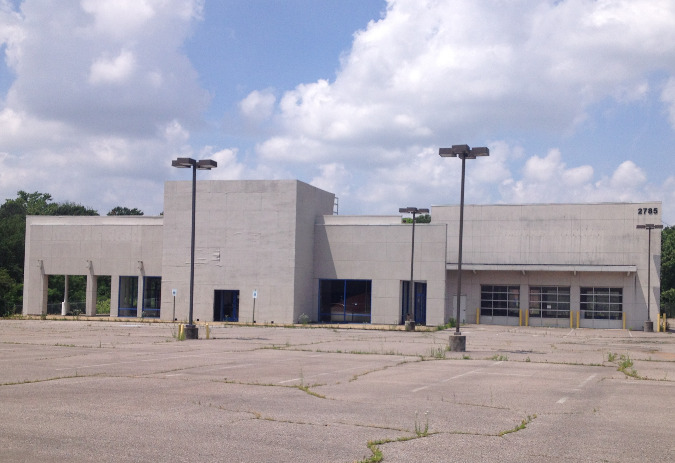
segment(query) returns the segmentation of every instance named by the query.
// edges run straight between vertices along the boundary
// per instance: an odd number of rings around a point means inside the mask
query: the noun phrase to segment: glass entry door
[[[413,318],[416,325],[426,325],[426,310],[427,282],[414,282],[414,307]],[[402,299],[401,303],[402,311],[401,323],[404,323],[408,316],[408,310],[410,302],[410,294],[409,290],[410,286],[410,281],[402,281]]]
[[[213,321],[229,321],[238,322],[239,290],[214,290],[214,312]]]

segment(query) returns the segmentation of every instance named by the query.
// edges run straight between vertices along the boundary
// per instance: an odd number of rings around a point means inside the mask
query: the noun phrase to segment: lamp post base
[[[643,325],[644,332],[653,332],[654,330],[654,328],[653,321],[645,321]]]
[[[450,351],[457,352],[466,352],[466,336],[464,335],[455,333],[449,337],[449,343]]]
[[[408,321],[405,321],[405,331],[415,331],[415,322],[410,320],[406,320]]]
[[[198,339],[198,328],[197,326],[193,324],[194,325],[185,325],[184,328],[185,339]]]

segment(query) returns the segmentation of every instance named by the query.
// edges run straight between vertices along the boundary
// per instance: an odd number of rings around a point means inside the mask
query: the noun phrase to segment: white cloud
[[[673,193],[667,193],[667,184],[672,184],[673,180],[669,180],[661,187],[654,188],[647,185],[645,172],[632,161],[624,161],[617,166],[611,175],[605,175],[596,180],[593,168],[588,165],[568,168],[562,160],[562,155],[559,150],[553,149],[543,158],[534,155],[526,161],[522,179],[510,178],[503,181],[500,186],[501,203],[535,203],[548,202],[552,203],[569,202],[635,202],[649,200],[664,200]],[[668,208],[669,214],[675,212],[673,208]]]
[[[218,165],[217,168],[209,172],[209,178],[215,180],[240,180],[245,178],[246,166],[238,161],[238,150],[234,149],[225,149],[214,152],[213,151],[212,147],[205,147],[200,154],[199,158],[208,159],[212,159],[216,161]]]
[[[675,3],[670,0],[572,0],[533,2],[526,0],[507,2],[484,0],[388,0],[387,13],[355,34],[351,48],[343,54],[335,79],[301,83],[281,94],[269,88],[250,91],[239,103],[238,137],[249,137],[255,149],[192,146],[191,134],[200,124],[209,99],[184,51],[185,43],[204,10],[204,0],[61,0],[57,7],[42,0],[25,0],[17,13],[6,0],[0,0],[0,50],[4,47],[7,66],[16,76],[0,108],[0,194],[11,198],[18,189],[40,189],[49,184],[49,193],[60,199],[103,198],[103,208],[124,205],[149,209],[161,201],[162,181],[167,178],[183,178],[169,164],[174,156],[212,157],[220,166],[203,178],[299,178],[340,195],[341,212],[395,213],[400,206],[459,202],[460,160],[439,158],[438,145],[466,143],[490,146],[491,156],[467,162],[466,202],[557,202],[662,199],[675,199],[672,177],[658,185],[649,183],[642,158],[635,162],[616,160],[611,174],[597,173],[593,166],[571,160],[572,148],[558,149],[577,130],[595,123],[593,111],[601,104],[615,108],[655,99],[675,130]],[[546,134],[556,134],[555,142],[547,142]]]
[[[255,90],[242,100],[239,105],[242,115],[247,119],[257,122],[261,122],[269,118],[273,112],[276,99],[271,90],[259,91]]]
[[[6,40],[8,64],[17,75],[6,97],[6,107],[18,112],[25,112],[38,119],[58,121],[77,130],[136,137],[153,135],[158,129],[171,120],[179,120],[184,124],[198,124],[208,101],[207,93],[199,87],[196,73],[185,56],[182,47],[201,8],[202,0],[75,1],[62,0],[57,7],[49,7],[40,0],[26,0],[21,5],[20,21],[11,23],[16,31]]]
[[[157,213],[161,209],[163,181],[177,175],[169,160],[178,155],[195,156],[189,144],[190,133],[186,126],[198,124],[207,101],[206,94],[199,86],[196,73],[184,55],[182,46],[202,8],[202,0],[77,1],[63,0],[52,6],[41,0],[25,0],[15,12],[6,0],[0,0],[0,46],[5,52],[7,66],[16,74],[5,99],[0,99],[0,196],[11,199],[19,189],[48,192],[59,201],[73,200],[98,209],[103,214],[116,205],[136,206],[149,213]]]
[[[337,163],[330,163],[319,166],[320,174],[312,179],[309,183],[323,190],[335,193],[338,197],[344,195],[349,195],[351,180],[349,172],[343,164]]]
[[[487,1],[466,0],[453,2],[389,0],[386,16],[356,33],[352,49],[344,57],[334,82],[323,80],[299,85],[282,96],[278,106],[277,121],[286,150],[274,152],[274,159],[298,161],[296,145],[306,146],[308,138],[319,144],[397,146],[432,142],[443,136],[471,140],[493,131],[507,132],[526,127],[532,131],[565,131],[585,120],[588,106],[609,97],[621,102],[643,98],[651,89],[646,79],[651,73],[664,70],[675,71],[675,47],[675,4],[668,0],[608,1],[573,0],[532,4],[526,1],[511,2],[508,6]],[[318,149],[316,156],[321,162],[324,150]],[[270,152],[264,149],[261,153],[266,159]]]
[[[155,7],[165,7],[169,5],[162,5],[163,1],[129,0],[81,0],[82,9],[93,16],[96,29],[104,33],[119,39],[135,33],[149,22],[155,14]]]
[[[131,76],[134,70],[136,63],[133,53],[127,50],[122,50],[118,56],[112,59],[105,57],[99,57],[92,63],[89,78],[89,82],[93,84],[110,83],[114,84],[118,83],[122,83],[128,80]]]
[[[612,175],[610,183],[612,187],[618,190],[629,189],[634,189],[644,184],[646,180],[646,176],[643,170],[636,165],[633,161],[626,161],[621,163]]]
[[[661,100],[668,106],[669,120],[671,125],[675,130],[675,77],[671,77],[667,82],[664,87],[661,94]]]
[[[275,133],[255,148],[263,163],[310,173],[323,186],[332,174],[351,179],[346,186],[335,185],[343,191],[342,205],[354,200],[354,210],[389,211],[410,199],[422,203],[430,198],[458,199],[445,193],[457,187],[459,163],[439,159],[436,150],[445,141],[483,144],[494,133],[516,136],[553,133],[568,137],[592,121],[590,112],[599,104],[626,105],[649,98],[655,89],[662,88],[661,99],[675,129],[675,76],[665,86],[657,79],[675,74],[675,3],[670,0],[572,0],[537,2],[522,0],[507,3],[487,1],[388,0],[386,15],[355,34],[351,50],[344,54],[335,79],[300,84],[280,96],[274,113]],[[551,148],[545,156],[525,156],[527,150],[512,141],[491,141],[492,156],[468,163],[467,196],[479,201],[537,202],[634,200],[647,197],[645,173],[636,164],[618,162],[614,175],[598,177],[591,165],[566,166],[561,150]],[[498,194],[488,185],[500,185]]]

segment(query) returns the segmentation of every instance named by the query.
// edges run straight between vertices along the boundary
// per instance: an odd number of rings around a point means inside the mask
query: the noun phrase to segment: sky
[[[398,208],[460,203],[461,160],[439,157],[437,149],[455,144],[490,147],[490,156],[467,161],[465,196],[466,204],[501,204],[662,201],[662,223],[675,224],[675,0],[0,0],[0,200],[15,198],[18,191],[50,193],[56,202],[72,201],[97,210],[103,215],[116,206],[138,208],[153,216],[162,211],[164,181],[191,179],[188,171],[170,167],[176,157],[217,160],[218,169],[198,172],[198,180],[233,179],[298,179],[338,195],[340,214],[398,214]]]

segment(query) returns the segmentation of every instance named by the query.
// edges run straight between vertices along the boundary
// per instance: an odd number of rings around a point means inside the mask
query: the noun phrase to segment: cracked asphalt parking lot
[[[596,461],[622,462],[675,461],[674,425],[675,403],[675,336],[670,333],[469,325],[461,329],[467,336],[467,353],[445,352],[452,330],[412,332],[368,329],[261,327],[212,324],[211,339],[205,339],[205,326],[200,326],[200,340],[177,341],[175,324],[86,320],[0,320],[0,461],[27,462],[61,461],[80,462],[198,461],[203,462],[313,462]]]

